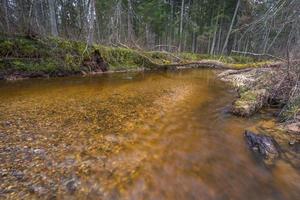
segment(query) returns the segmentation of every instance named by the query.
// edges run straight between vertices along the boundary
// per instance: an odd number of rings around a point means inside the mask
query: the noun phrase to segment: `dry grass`
[[[277,92],[278,93],[284,95],[286,103],[280,114],[281,119],[284,121],[294,122],[299,121],[300,111],[300,75],[299,73],[300,65],[296,65],[291,68],[286,70],[286,75],[282,79],[281,84]]]

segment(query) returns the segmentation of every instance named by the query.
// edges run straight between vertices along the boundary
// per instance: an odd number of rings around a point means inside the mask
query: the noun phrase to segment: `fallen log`
[[[150,58],[142,53],[135,51],[139,56],[141,56],[144,62],[144,67],[149,68],[153,70],[157,70],[176,69],[182,67],[201,67],[216,68],[229,69],[232,67],[228,64],[226,64],[219,61],[213,60],[205,60],[190,62],[186,62],[167,64],[162,64],[156,63]]]
[[[141,52],[137,51],[134,51],[142,58],[143,62],[143,66],[152,70],[158,70],[175,69],[187,67],[185,68],[191,68],[193,67],[198,68],[202,67],[205,68],[226,69],[232,69],[236,68],[235,64],[231,64],[225,63],[215,60],[208,60],[210,59],[197,61],[187,62],[183,62],[167,64],[161,64],[157,63],[147,56]],[[283,66],[286,62],[265,62],[263,63],[249,63],[249,65],[247,68],[247,64],[244,65],[246,66],[242,69],[257,67],[266,68],[274,68]]]
[[[231,52],[233,53],[247,55],[261,57],[267,57],[283,61],[283,62],[287,62],[287,60],[283,58],[269,54],[263,53],[264,54],[250,52],[246,52],[233,50]]]
[[[181,67],[201,67],[216,68],[229,69],[230,67],[230,65],[218,61],[212,60],[203,60],[201,61],[192,62],[182,63],[164,64],[159,64],[153,63],[155,68],[160,69],[175,69]]]

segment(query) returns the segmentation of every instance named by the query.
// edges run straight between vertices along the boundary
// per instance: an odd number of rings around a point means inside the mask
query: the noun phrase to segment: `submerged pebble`
[[[75,192],[76,192],[77,188],[79,187],[80,183],[77,179],[78,178],[71,178],[71,179],[66,181],[65,184],[64,184],[68,192],[72,194]]]

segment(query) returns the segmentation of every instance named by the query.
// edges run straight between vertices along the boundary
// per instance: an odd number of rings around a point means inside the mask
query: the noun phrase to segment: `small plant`
[[[5,56],[9,55],[13,53],[14,45],[14,43],[12,41],[8,40],[3,40],[5,41],[0,41],[0,54],[1,56]]]
[[[296,116],[300,114],[300,96],[298,96],[295,100],[288,103],[283,109],[280,115],[281,122],[282,121],[288,121],[293,120],[297,117]]]
[[[80,65],[80,61],[77,60],[79,59],[75,59],[77,58],[69,53],[68,52],[65,56],[64,62],[65,60],[65,65],[64,65],[66,70],[71,71],[78,70]]]

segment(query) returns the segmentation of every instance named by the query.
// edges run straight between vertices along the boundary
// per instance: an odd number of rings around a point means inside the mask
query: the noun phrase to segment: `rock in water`
[[[266,135],[258,134],[248,131],[246,131],[245,134],[246,139],[249,146],[253,151],[258,153],[267,161],[273,161],[277,158],[279,157],[280,153],[278,146],[279,148],[279,146],[275,140],[271,137]]]
[[[71,178],[73,179],[68,180],[65,184],[67,191],[71,194],[75,193],[80,183],[76,178]]]
[[[260,90],[250,90],[242,93],[240,98],[236,100],[233,104],[232,111],[232,113],[239,116],[248,117],[252,116],[254,114],[263,107],[266,103],[269,95],[267,91],[268,90],[262,89]]]

